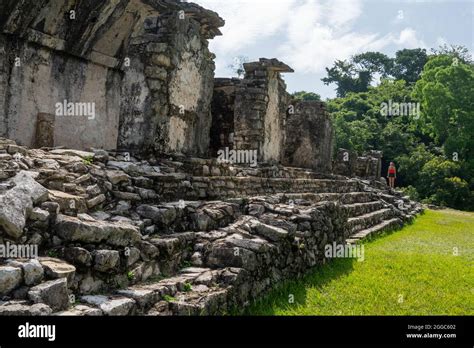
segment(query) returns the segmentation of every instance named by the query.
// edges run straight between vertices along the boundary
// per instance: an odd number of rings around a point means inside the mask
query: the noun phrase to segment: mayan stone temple
[[[215,56],[209,49],[209,41],[218,35],[225,22],[218,14],[192,3],[163,0],[80,1],[74,0],[8,1],[0,1],[0,246],[0,315],[217,315],[245,306],[284,280],[293,279],[328,261],[323,248],[329,243],[353,244],[378,232],[402,226],[422,210],[421,206],[389,188],[381,177],[381,152],[371,151],[360,156],[342,149],[334,149],[334,130],[324,102],[292,100],[283,77],[294,69],[273,57],[244,64],[244,78],[215,78]]]

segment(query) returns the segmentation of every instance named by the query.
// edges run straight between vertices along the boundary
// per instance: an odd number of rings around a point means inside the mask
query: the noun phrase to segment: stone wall
[[[337,154],[333,162],[333,170],[335,174],[351,177],[358,177],[377,181],[381,180],[381,172],[382,162],[381,164],[382,155],[382,151],[370,151],[365,153],[361,156],[358,156],[357,153],[344,149],[339,149]]]
[[[316,101],[295,101],[291,106],[288,115],[285,129],[286,133],[285,140],[286,138],[283,165],[305,168],[310,168],[318,172],[324,173],[328,173],[332,171],[333,142],[334,138],[332,124],[329,114],[326,110],[324,103]]]
[[[132,41],[135,68],[126,73],[129,77],[124,84],[124,98],[122,106],[119,148],[140,151],[148,149],[164,153],[180,153],[204,156],[208,153],[211,122],[210,107],[214,81],[214,56],[208,49],[209,33],[202,32],[201,24],[192,17],[181,17],[179,12],[174,11],[147,19],[145,32]]]
[[[55,115],[56,111],[56,103],[61,103],[65,100],[76,102],[84,102],[95,103],[95,117],[83,116],[55,116],[54,139],[54,145],[67,145],[78,148],[84,148],[90,146],[111,149],[115,148],[118,130],[118,124],[120,89],[120,75],[116,72],[105,67],[70,56],[57,55],[50,49],[38,47],[25,41],[21,41],[14,43],[5,35],[1,35],[0,44],[7,53],[4,57],[8,65],[2,75],[1,79],[8,84],[0,104],[3,108],[0,117],[3,121],[2,134],[18,140],[23,144],[34,147],[38,113],[43,113]],[[15,58],[19,58],[21,66],[15,67]]]

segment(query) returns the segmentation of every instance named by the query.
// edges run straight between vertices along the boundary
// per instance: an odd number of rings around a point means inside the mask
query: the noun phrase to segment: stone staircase
[[[241,308],[282,281],[301,276],[311,268],[326,263],[325,246],[333,244],[353,244],[386,230],[400,227],[422,211],[420,205],[382,185],[355,179],[324,175],[292,168],[237,169],[241,176],[221,175],[225,170],[200,170],[172,161],[156,163],[120,161],[120,156],[111,157],[105,152],[84,153],[71,150],[49,151],[22,148],[8,142],[6,148],[13,154],[19,152],[23,154],[19,162],[7,159],[3,165],[5,178],[0,196],[13,196],[16,176],[36,172],[23,191],[36,196],[33,202],[15,202],[31,206],[9,212],[10,216],[18,216],[16,229],[6,230],[4,225],[0,238],[4,241],[40,245],[40,260],[4,260],[0,265],[0,288],[0,315],[208,315],[223,314],[234,308]],[[30,211],[21,225],[21,211]],[[200,166],[208,166],[209,161],[195,161]]]

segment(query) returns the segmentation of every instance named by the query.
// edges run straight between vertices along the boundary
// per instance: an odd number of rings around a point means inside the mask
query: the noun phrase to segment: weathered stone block
[[[54,311],[58,311],[63,310],[68,308],[70,304],[69,299],[68,293],[67,282],[66,278],[62,278],[55,280],[45,282],[30,289],[28,293],[30,300],[36,303],[43,303],[51,307]]]

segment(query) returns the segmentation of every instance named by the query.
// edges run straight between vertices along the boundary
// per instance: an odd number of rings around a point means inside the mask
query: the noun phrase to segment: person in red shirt
[[[390,162],[390,165],[388,169],[388,173],[387,177],[389,181],[389,185],[393,190],[395,186],[396,173],[397,175],[396,168],[394,162]]]

